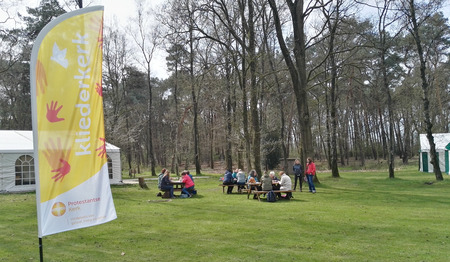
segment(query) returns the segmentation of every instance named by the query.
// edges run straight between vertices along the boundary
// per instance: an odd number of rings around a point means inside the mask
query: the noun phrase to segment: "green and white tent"
[[[450,149],[450,133],[437,133],[433,135],[434,141],[436,146],[436,150],[437,156],[439,160],[439,165],[442,172],[450,175],[449,153]],[[430,173],[434,172],[433,166],[430,162],[431,158],[430,153],[430,146],[426,134],[420,134],[420,171],[424,172],[428,172]]]

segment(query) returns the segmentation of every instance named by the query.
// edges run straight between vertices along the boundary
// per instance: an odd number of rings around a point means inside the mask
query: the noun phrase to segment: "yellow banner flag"
[[[33,47],[30,72],[31,76],[34,153],[36,160],[38,220],[39,236],[100,224],[116,218],[116,216],[109,185],[104,127],[102,95],[102,63],[103,7],[98,6],[78,10],[60,16],[46,26],[39,35]]]

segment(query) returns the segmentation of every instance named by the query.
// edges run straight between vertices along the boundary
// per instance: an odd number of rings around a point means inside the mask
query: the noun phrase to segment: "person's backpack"
[[[164,174],[160,174],[158,177],[158,189],[161,189],[161,182]]]
[[[276,196],[275,194],[272,190],[268,192],[267,195],[267,202],[276,202],[277,198],[276,200]]]

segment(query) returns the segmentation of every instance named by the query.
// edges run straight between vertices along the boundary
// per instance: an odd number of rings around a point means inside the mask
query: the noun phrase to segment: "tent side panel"
[[[441,172],[446,173],[448,173],[448,155],[446,151],[439,151],[441,152],[437,152],[438,162],[439,160],[439,165]]]
[[[0,192],[18,192],[35,191],[35,184],[27,185],[16,185],[15,170],[15,165],[16,161],[20,156],[25,155],[34,155],[30,153],[0,153]]]
[[[0,153],[0,193],[15,192],[30,192],[36,190],[36,184],[26,185],[16,185],[15,170],[16,161],[20,156],[24,155],[28,155],[32,156],[35,155],[31,152],[27,153]],[[112,160],[113,170],[113,178],[109,180],[111,184],[121,184],[122,182],[121,167],[120,150],[115,150],[109,154]]]
[[[120,184],[122,183],[121,164],[120,151],[118,152],[114,152],[110,154],[110,157],[112,161],[113,177],[114,178],[110,179],[110,184]]]

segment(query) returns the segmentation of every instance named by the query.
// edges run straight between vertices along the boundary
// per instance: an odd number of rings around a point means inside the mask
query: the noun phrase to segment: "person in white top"
[[[280,179],[279,183],[280,185],[280,190],[291,190],[292,186],[291,178],[282,171],[279,173]],[[286,198],[290,199],[292,197],[292,193],[288,192]],[[281,198],[281,194],[279,194],[279,198]]]
[[[279,173],[280,179],[279,183],[280,185],[280,190],[291,190],[292,186],[291,180],[290,177],[283,172],[281,172]]]
[[[239,170],[238,168],[236,177],[237,179],[236,183],[238,186],[238,191],[241,192],[241,190],[245,188],[246,180],[246,175],[240,168]]]

